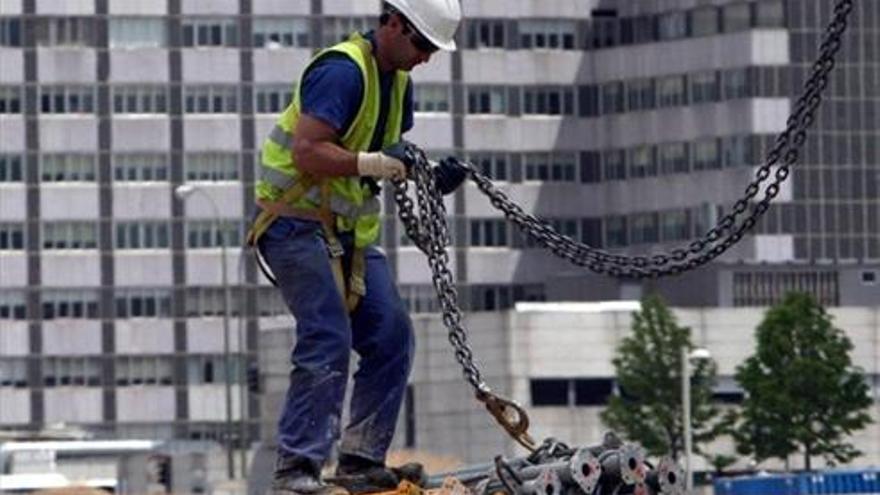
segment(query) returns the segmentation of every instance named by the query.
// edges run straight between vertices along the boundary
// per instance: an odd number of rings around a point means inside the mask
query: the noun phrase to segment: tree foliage
[[[737,428],[736,437],[739,453],[751,455],[759,462],[769,458],[785,458],[799,450],[803,452],[805,469],[811,469],[811,457],[821,456],[830,464],[847,462],[861,454],[845,438],[867,425],[871,420],[866,411],[872,402],[863,373],[852,365],[849,354],[853,346],[843,332],[832,325],[831,318],[810,295],[792,292],[780,304],[770,309],[756,331],[756,352],[737,368],[736,379],[745,391],[741,422]]]
[[[609,427],[623,433],[629,438],[640,443],[651,455],[671,455],[676,459],[684,449],[682,394],[681,380],[682,364],[681,347],[692,348],[689,328],[679,326],[674,315],[658,296],[649,296],[642,300],[641,310],[633,314],[632,334],[622,340],[613,361],[620,390],[620,395],[612,396],[601,418]],[[692,370],[691,403],[694,453],[700,453],[699,444],[710,441],[727,430],[733,418],[721,415],[719,409],[711,404],[712,387],[717,369],[712,361],[701,360],[694,363]]]

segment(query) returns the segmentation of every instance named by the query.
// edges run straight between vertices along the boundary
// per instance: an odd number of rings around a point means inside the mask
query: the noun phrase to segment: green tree
[[[681,347],[692,348],[689,328],[679,326],[674,315],[658,296],[648,296],[642,300],[641,310],[633,314],[632,334],[622,340],[613,363],[621,393],[611,397],[608,406],[602,413],[602,419],[609,427],[640,443],[651,455],[672,455],[676,460],[684,449],[681,377],[682,366]],[[732,416],[723,414],[711,403],[712,389],[716,372],[715,363],[707,359],[695,362],[692,371],[691,403],[694,453],[700,453],[699,444],[710,441],[726,431],[734,420]]]
[[[736,378],[746,394],[743,406],[741,423],[737,427],[736,437],[739,453],[751,455],[759,462],[769,458],[785,458],[799,450],[803,452],[805,469],[811,470],[811,457],[821,456],[830,464],[847,462],[862,454],[846,441],[846,437],[867,425],[871,420],[866,411],[872,402],[863,373],[852,365],[849,354],[853,346],[841,330],[832,325],[831,318],[810,295],[792,292],[778,305],[769,309],[756,331],[756,352],[737,368]]]

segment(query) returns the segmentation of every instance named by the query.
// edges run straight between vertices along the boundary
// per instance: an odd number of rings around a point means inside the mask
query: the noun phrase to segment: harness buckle
[[[326,243],[328,252],[331,258],[341,258],[344,254],[344,249],[341,243],[335,235],[331,238],[327,238]]]

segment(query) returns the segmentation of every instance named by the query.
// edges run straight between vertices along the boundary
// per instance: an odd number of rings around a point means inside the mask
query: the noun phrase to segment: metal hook
[[[528,416],[524,409],[517,403],[511,400],[502,398],[496,395],[488,389],[482,389],[477,392],[476,396],[479,401],[483,402],[489,412],[508,434],[524,447],[533,453],[536,449],[535,440],[527,433],[530,423]]]

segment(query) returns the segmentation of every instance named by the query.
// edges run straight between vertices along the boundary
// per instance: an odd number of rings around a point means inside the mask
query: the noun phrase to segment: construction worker
[[[293,370],[279,422],[277,459],[272,484],[273,494],[329,495],[346,492],[341,486],[321,479],[320,473],[340,435],[340,417],[348,378],[350,354],[353,348],[360,358],[354,378],[349,422],[342,433],[335,481],[349,487],[366,480],[377,488],[395,488],[400,472],[384,465],[411,370],[414,344],[412,324],[391,277],[385,256],[374,247],[380,231],[379,179],[403,180],[412,164],[402,150],[401,135],[413,126],[412,84],[407,73],[418,64],[426,63],[437,50],[456,50],[454,37],[461,18],[459,0],[386,0],[376,29],[363,35],[355,33],[348,40],[319,52],[306,66],[293,99],[262,146],[262,171],[255,190],[260,212],[248,237],[273,275],[296,322],[296,344],[292,353]],[[465,178],[465,170],[451,157],[433,168],[438,188],[446,194],[456,189]]]

